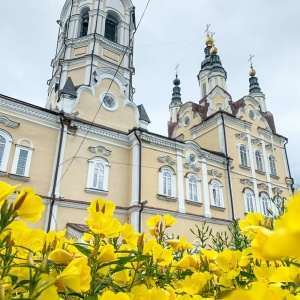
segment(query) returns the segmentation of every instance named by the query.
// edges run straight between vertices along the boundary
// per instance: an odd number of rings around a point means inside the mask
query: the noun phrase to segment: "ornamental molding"
[[[207,151],[202,150],[204,158],[206,158],[206,159],[223,165],[227,163],[227,159],[225,157],[216,155],[211,153]]]
[[[161,157],[160,156],[156,159],[161,163],[165,163],[166,162],[171,165],[174,165],[175,164],[175,160],[174,160],[169,156],[167,156]]]
[[[257,145],[258,147],[262,147],[262,143],[260,139],[256,138],[257,139],[251,139],[251,144],[253,145]]]
[[[169,148],[178,150],[183,151],[185,147],[185,144],[181,142],[175,140],[171,140],[161,137],[159,137],[145,133],[143,133],[141,137],[141,139],[148,143],[157,145],[165,148]]]
[[[2,123],[7,127],[13,128],[17,128],[20,124],[20,123],[12,121],[13,120],[9,120],[6,116],[1,115],[0,118],[0,123]]]
[[[113,140],[118,140],[116,141],[122,142],[128,144],[130,143],[130,141],[127,135],[120,133],[112,132],[114,131],[105,130],[101,128],[85,124],[74,121],[74,123],[73,125],[77,126],[77,132],[79,131],[86,132],[99,136]]]
[[[183,165],[185,169],[190,169],[190,168],[194,170],[196,172],[198,172],[202,169],[199,167],[194,163],[186,163]]]
[[[107,149],[103,146],[98,146],[94,147],[90,146],[89,149],[90,152],[95,153],[99,152],[106,156],[109,156],[110,155],[112,151],[111,151]]]
[[[271,151],[273,147],[272,148],[272,144],[267,144],[266,146],[265,144],[265,149]]]
[[[224,115],[224,119],[234,124],[239,126],[240,127],[248,129],[251,129],[252,125],[251,123],[244,121],[232,116],[226,115],[228,114],[222,114]]]
[[[240,182],[243,184],[250,186],[254,186],[254,184],[251,180],[247,179],[240,179]]]
[[[279,188],[277,187],[273,187],[275,188],[272,188],[273,193],[276,194],[282,194],[283,191]]]
[[[218,178],[222,177],[222,174],[219,172],[217,171],[219,170],[213,169],[212,170],[208,170],[207,172],[209,175],[218,177]]]
[[[185,141],[185,146],[186,144],[185,150],[190,149],[191,149],[197,154],[199,158],[203,155],[201,147],[196,142],[192,141]]]
[[[235,136],[237,140],[237,141],[242,140],[246,142],[248,141],[248,138],[245,133],[239,133],[235,134]]]
[[[265,184],[265,183],[264,183],[257,184],[257,187],[264,190],[268,190],[268,185]]]
[[[267,130],[262,128],[258,128],[258,130],[259,134],[260,134],[266,137],[271,138],[272,137],[272,133],[271,132]]]
[[[47,121],[56,124],[58,123],[58,116],[51,113],[50,112],[42,111],[42,107],[40,110],[38,108],[34,108],[28,105],[14,102],[6,99],[0,98],[0,107],[18,113],[23,114],[27,116],[33,117],[43,121]]]

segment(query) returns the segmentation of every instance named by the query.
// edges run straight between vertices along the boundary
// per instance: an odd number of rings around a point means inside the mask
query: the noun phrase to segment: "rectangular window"
[[[16,174],[19,175],[23,176],[25,175],[26,163],[27,163],[28,151],[23,149],[20,149],[20,151],[17,165]]]

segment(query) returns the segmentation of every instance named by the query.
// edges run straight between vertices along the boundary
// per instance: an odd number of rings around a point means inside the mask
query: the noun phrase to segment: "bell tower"
[[[52,77],[49,81],[48,96],[46,107],[52,109],[61,109],[70,114],[80,100],[80,94],[83,89],[88,89],[98,85],[103,93],[108,90],[108,84],[103,84],[104,79],[109,79],[117,84],[119,90],[123,98],[132,101],[133,90],[132,85],[132,75],[134,74],[133,61],[133,38],[135,30],[135,11],[131,0],[66,0],[62,10],[60,18],[57,22],[59,26],[59,31],[55,56],[51,63],[53,69],[52,73]],[[90,89],[91,94],[95,93]]]

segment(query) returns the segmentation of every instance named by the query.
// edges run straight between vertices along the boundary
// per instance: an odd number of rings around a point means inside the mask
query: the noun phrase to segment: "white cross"
[[[205,33],[206,33],[208,37],[209,35],[209,30],[210,24],[207,24],[206,27]]]
[[[255,56],[250,54],[250,56],[248,60],[249,63],[250,61],[250,67],[252,67],[252,60],[254,57]]]
[[[175,68],[176,72],[176,76],[178,76],[178,69],[180,65],[179,66],[178,62]]]

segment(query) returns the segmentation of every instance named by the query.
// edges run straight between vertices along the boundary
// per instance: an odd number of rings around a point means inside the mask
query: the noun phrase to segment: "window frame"
[[[270,199],[267,193],[263,192],[260,195],[261,209],[261,213],[265,216],[267,217],[270,216],[270,212],[269,214],[268,209],[271,209],[270,200]],[[264,205],[265,203],[266,205],[266,206]]]
[[[30,143],[30,147],[25,146],[21,144],[21,141],[18,142],[18,144],[16,144],[16,147],[13,161],[11,170],[11,174],[18,176],[23,177],[29,178],[29,174],[32,156],[33,148],[32,144],[29,140],[25,139],[22,140]],[[20,157],[21,151],[25,151],[27,152],[27,156],[24,169],[24,173],[22,174],[18,174],[17,172],[19,164]]]
[[[264,171],[263,166],[263,159],[262,154],[259,150],[255,150],[254,153],[255,158],[256,170],[262,172]]]
[[[224,208],[224,202],[223,191],[223,187],[220,181],[216,180],[217,179],[212,179],[210,182],[210,202],[212,206],[217,207]],[[213,192],[215,187],[219,188],[218,189],[219,195],[219,206],[215,201],[214,192]]]
[[[200,185],[200,181],[197,175],[193,173],[188,173],[186,177],[186,199],[189,201],[196,203],[201,203]],[[190,180],[194,180],[195,181],[194,183],[194,187],[193,187],[192,188],[192,198],[191,195],[190,184]],[[195,186],[196,190],[197,201],[193,199],[194,197],[193,191],[195,191],[194,189]]]
[[[244,203],[245,209],[245,213],[255,212],[256,211],[255,204],[255,195],[253,191],[249,188],[245,188],[243,192],[244,196]],[[249,194],[251,197],[251,202],[253,210],[249,209]]]
[[[87,182],[86,186],[85,191],[90,193],[101,194],[105,195],[108,194],[108,186],[109,174],[110,164],[105,158],[97,156],[88,160],[88,167]],[[103,176],[102,189],[94,185],[95,173],[95,169],[97,164],[101,164],[103,167]]]
[[[164,166],[159,169],[159,190],[158,194],[164,197],[169,198],[176,198],[176,174],[172,167],[166,166]],[[166,193],[164,193],[164,174],[166,173],[170,175],[170,186],[171,184],[170,192],[172,193],[168,194],[166,189]]]
[[[120,22],[120,20],[112,14],[109,11],[105,20],[104,37],[109,40],[116,43],[118,42],[118,35],[119,31],[118,27]],[[107,36],[107,23],[110,22],[114,25],[114,39],[111,39],[111,38]]]
[[[239,154],[240,166],[248,168],[249,167],[248,162],[247,148],[245,144],[240,144],[239,147]],[[243,146],[244,150],[241,149]]]
[[[89,12],[90,14],[90,9],[89,7],[85,7],[81,9],[80,15],[79,28],[78,36],[79,38],[84,37],[88,35],[89,35],[90,18]],[[86,34],[83,35],[83,22],[86,15],[87,15],[88,23]]]
[[[274,155],[269,155],[268,159],[269,163],[270,173],[271,176],[277,176],[277,172],[276,159]]]
[[[10,153],[13,142],[12,136],[7,132],[1,129],[0,130],[0,136],[2,136],[3,137],[5,141],[5,145],[4,145],[2,158],[0,164],[0,172],[7,172],[7,167]]]

